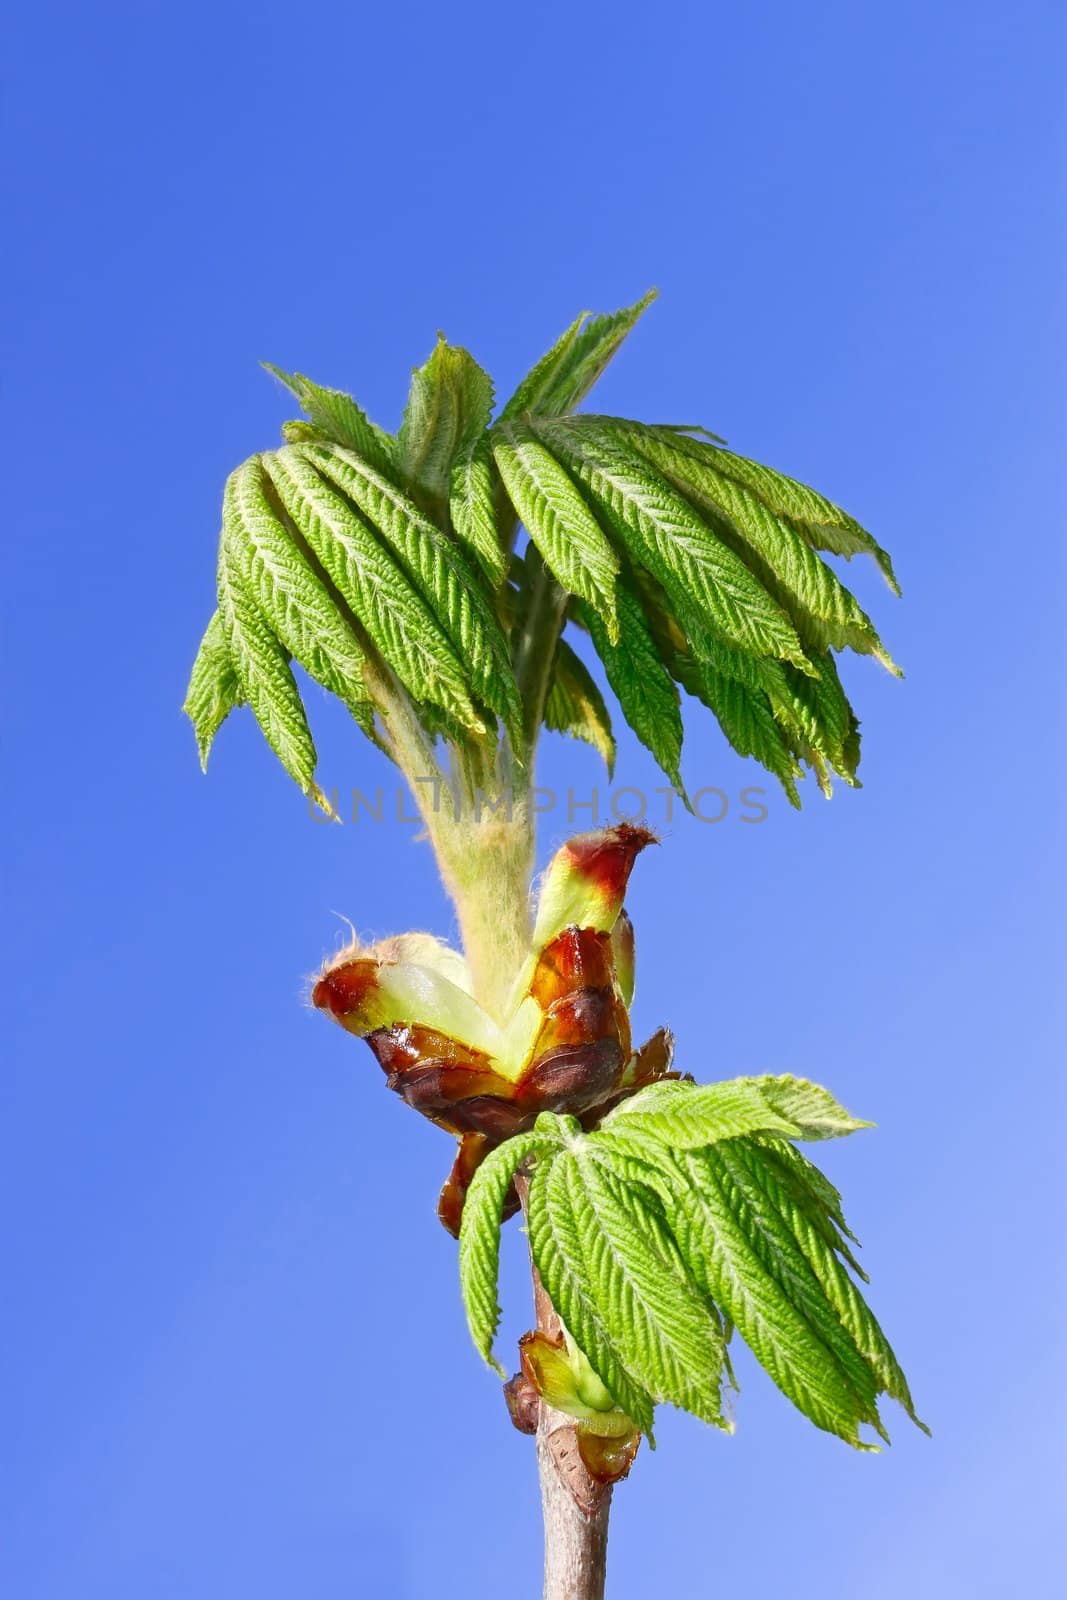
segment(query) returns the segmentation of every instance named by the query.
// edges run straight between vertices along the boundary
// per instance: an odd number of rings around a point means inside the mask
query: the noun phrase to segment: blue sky
[[[733,1440],[672,1415],[617,1498],[610,1593],[939,1600],[1057,1593],[1067,1574],[1053,1522],[1063,1491],[1062,1096],[1062,698],[1064,19],[1054,4],[582,5],[530,6],[37,5],[12,21],[9,55],[6,385],[8,777],[5,785],[9,1071],[4,1099],[5,1592],[22,1600],[535,1595],[540,1541],[533,1460],[466,1340],[451,1244],[432,1216],[449,1142],[386,1094],[368,1053],[301,1006],[302,983],[350,916],[364,932],[451,928],[451,915],[410,826],[318,827],[244,716],[225,729],[206,781],[178,710],[195,642],[210,612],[219,489],[232,464],[272,441],[289,410],[260,357],[351,388],[389,426],[438,328],[472,348],[505,389],[581,307],[612,309],[657,283],[662,296],[602,386],[603,407],[651,419],[703,421],[744,450],[816,482],[859,514],[895,554],[906,597],[894,602],[871,571],[851,574],[908,674],[902,685],[861,661],[847,671],[865,723],[864,789],[793,813],[776,797],[763,825],[675,823],[635,876],[640,1029],[671,1021],[684,1063],[702,1077],[791,1068],[821,1078],[879,1127],[826,1154],[865,1247],[875,1300],[936,1434],[929,1442],[896,1417],[891,1451],[861,1458],[811,1429],[746,1360]],[[344,788],[392,779],[323,707],[323,777]],[[695,719],[683,770],[694,786],[761,782]],[[588,790],[598,779],[593,755],[548,741],[544,781]],[[518,1237],[505,1264],[509,1337],[529,1321]],[[618,782],[653,787],[648,759],[624,738]],[[547,817],[543,853],[567,830]]]

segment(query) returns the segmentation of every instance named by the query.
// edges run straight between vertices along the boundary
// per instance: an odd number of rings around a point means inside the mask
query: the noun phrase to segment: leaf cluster
[[[218,603],[195,661],[186,701],[203,763],[228,712],[247,703],[280,761],[305,791],[316,795],[314,744],[294,666],[343,702],[365,733],[398,759],[398,725],[406,718],[432,749],[441,740],[464,760],[489,762],[502,739],[525,765],[541,725],[588,740],[612,764],[615,741],[604,693],[562,631],[587,636],[623,716],[679,789],[683,730],[680,690],[711,709],[731,745],[777,775],[793,803],[805,767],[827,791],[832,772],[854,784],[859,756],[858,723],[837,674],[836,655],[847,648],[892,665],[872,622],[823,556],[871,555],[895,590],[890,558],[856,521],[814,489],[726,449],[714,436],[575,410],[650,302],[650,296],[615,315],[576,319],[495,416],[493,382],[468,352],[443,340],[415,373],[398,433],[378,427],[349,394],[270,367],[303,406],[304,420],[285,424],[283,447],[251,456],[226,481],[218,558]],[[524,560],[514,553],[520,524],[529,536]]]
[[[468,1192],[460,1237],[461,1282],[472,1338],[485,1359],[496,1367],[492,1346],[499,1318],[497,1287],[502,1206],[517,1173],[528,1178],[526,1217],[532,1260],[567,1332],[619,1408],[650,1434],[655,1404],[669,1402],[715,1425],[730,1428],[723,1409],[723,1381],[732,1376],[726,1347],[735,1328],[780,1389],[817,1426],[862,1449],[873,1448],[859,1434],[864,1425],[887,1438],[877,1405],[882,1393],[898,1400],[917,1423],[908,1383],[857,1282],[861,1277],[837,1191],[793,1142],[834,1137],[861,1127],[826,1090],[799,1078],[784,1076],[745,1078],[704,1086],[672,1081],[655,1084],[620,1104],[595,1132],[584,1132],[575,1118],[544,1113],[530,1132],[507,1141],[485,1159]]]

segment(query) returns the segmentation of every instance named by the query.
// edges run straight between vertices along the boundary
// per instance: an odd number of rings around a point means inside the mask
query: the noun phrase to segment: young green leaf
[[[326,438],[355,451],[378,471],[390,476],[394,472],[397,446],[395,439],[370,420],[351,395],[339,390],[320,386],[302,374],[290,374],[269,363],[263,363],[265,369],[282,382],[295,395],[311,422]]]
[[[858,522],[830,500],[803,483],[751,459],[676,434],[674,438],[698,460],[709,458],[716,468],[753,492],[773,512],[788,519],[798,527],[814,548],[849,559],[856,554],[868,554],[874,559],[891,590],[899,596],[900,591],[889,555]],[[667,431],[657,427],[654,432]]]
[[[516,744],[520,738],[522,714],[507,644],[481,578],[457,545],[388,480],[349,450],[308,445],[301,453],[366,518],[407,574],[409,581],[433,611],[463,665],[474,693],[501,718]]]
[[[740,1135],[767,1133],[810,1141],[842,1136],[871,1125],[853,1118],[824,1087],[791,1075],[742,1077],[702,1086],[673,1080],[653,1084],[621,1102],[601,1123],[604,1134],[623,1124],[628,1135],[653,1137],[676,1149],[694,1149]]]
[[[646,567],[683,611],[695,611],[716,634],[749,654],[791,660],[804,671],[807,662],[799,639],[789,619],[741,559],[703,523],[694,509],[638,454],[621,450],[577,427],[579,419],[535,423],[536,433],[559,455],[571,473],[582,483],[635,562]]]
[[[917,1416],[907,1380],[881,1327],[839,1258],[820,1225],[816,1207],[799,1203],[787,1184],[783,1184],[770,1153],[745,1139],[721,1146],[715,1153],[727,1168],[764,1232],[778,1240],[782,1260],[788,1260],[788,1279],[796,1290],[793,1296],[816,1330],[852,1373],[851,1357],[843,1355],[838,1329],[843,1330],[851,1347],[866,1365],[878,1392],[883,1392],[900,1402],[916,1425],[928,1432]],[[832,1311],[839,1329],[827,1323],[827,1311]],[[780,1235],[787,1230],[791,1240],[787,1246]]]
[[[502,411],[501,421],[526,415],[555,416],[571,411],[588,393],[643,313],[656,297],[656,290],[651,290],[634,305],[610,315],[600,315],[587,322],[588,313],[583,313],[527,375]]]
[[[561,1320],[616,1404],[630,1417],[641,1430],[651,1437],[654,1404],[650,1393],[627,1371],[590,1289],[588,1262],[588,1216],[575,1213],[569,1190],[567,1161],[559,1153],[540,1160],[530,1179],[527,1207],[527,1219],[531,1250],[537,1270]]]
[[[687,690],[713,711],[730,745],[743,757],[753,757],[778,778],[791,804],[799,810],[801,804],[795,781],[802,770],[779,723],[767,694],[761,688],[752,688],[704,664],[679,656],[674,664],[679,680]]]
[[[761,1265],[832,1355],[858,1396],[870,1409],[869,1419],[877,1428],[877,1396],[884,1386],[854,1338],[797,1238],[806,1225],[802,1214],[776,1202],[783,1198],[773,1183],[757,1147],[743,1139],[725,1142],[703,1153],[716,1171],[723,1191],[733,1194],[737,1220]]]
[[[459,1239],[459,1263],[461,1287],[471,1336],[483,1359],[503,1377],[504,1371],[493,1355],[493,1343],[501,1312],[497,1301],[502,1210],[517,1169],[532,1156],[558,1148],[558,1142],[545,1132],[536,1130],[514,1136],[488,1154],[475,1174],[464,1201]]]
[[[806,646],[816,649],[848,647],[875,656],[892,669],[891,662],[868,616],[795,525],[773,511],[753,492],[717,467],[721,451],[662,431],[629,423],[617,428],[608,418],[582,418],[577,421],[597,436],[624,440],[639,451],[720,533],[757,575],[791,618]]]
[[[469,728],[477,730],[482,726],[468,693],[463,666],[424,603],[363,518],[331,485],[325,482],[299,448],[289,446],[262,458],[283,506],[385,660],[416,700],[428,699]]]
[[[230,712],[244,703],[241,687],[227,643],[220,614],[216,609],[205,631],[192,668],[183,708],[193,724],[202,769],[206,771],[209,753],[216,734]]]
[[[314,782],[316,752],[297,686],[288,662],[287,653],[261,615],[241,573],[242,551],[233,548],[238,533],[232,522],[224,527],[219,549],[218,583],[219,612],[226,642],[244,698],[250,706],[267,741],[287,772],[328,814],[330,806]]]
[[[413,372],[410,393],[398,437],[397,461],[405,482],[418,486],[435,501],[448,498],[453,461],[469,453],[488,427],[493,406],[493,387],[490,377],[464,348],[450,346],[441,335],[427,362]]]
[[[550,572],[565,591],[586,601],[602,618],[610,639],[619,637],[614,598],[615,583],[620,564],[618,556],[566,471],[523,424],[507,423],[494,432],[492,452],[511,501]]]
[[[455,458],[450,473],[449,508],[453,529],[457,537],[479,563],[494,590],[503,582],[508,566],[497,515],[497,484],[494,474],[491,442],[488,435],[482,435],[469,448],[461,449]]]
[[[722,1421],[720,1393],[722,1350],[719,1329],[676,1252],[664,1246],[657,1214],[645,1203],[639,1186],[622,1182],[580,1151],[573,1149],[559,1158],[558,1166],[577,1229],[585,1267],[586,1291],[627,1372],[657,1401],[668,1401],[716,1425]]]
[[[811,657],[819,672],[818,679],[803,675],[788,665],[780,665],[775,679],[766,678],[766,689],[775,717],[798,744],[802,754],[811,762],[819,755],[851,786],[860,786],[856,773],[860,755],[859,724],[843,690],[832,653],[827,652]]]
[[[229,477],[224,498],[224,521],[233,527],[233,548],[238,554],[242,575],[261,613],[287,651],[317,681],[348,704],[364,728],[373,724],[373,708],[363,682],[364,654],[351,627],[324,584],[298,546],[270,496],[271,483],[260,457],[252,457]]]
[[[822,1171],[788,1140],[775,1136],[758,1135],[752,1140],[761,1150],[767,1166],[773,1170],[779,1183],[814,1222],[831,1248],[843,1256],[852,1270],[865,1282],[869,1281],[865,1271],[849,1250],[847,1240],[858,1246],[859,1242],[845,1220],[840,1194]]]
[[[676,790],[681,790],[680,761],[683,737],[682,718],[678,693],[650,631],[639,598],[621,575],[615,593],[620,632],[619,641],[613,642],[595,611],[583,606],[579,614],[589,630],[608,679],[629,725],[654,757]]]
[[[610,778],[614,771],[616,751],[609,713],[600,690],[582,660],[562,638],[557,645],[555,662],[543,713],[545,726],[549,729],[580,739],[589,744],[603,757]]]
[[[725,1179],[707,1151],[679,1150],[674,1158],[681,1178],[675,1225],[685,1259],[783,1393],[818,1426],[841,1437],[858,1449],[869,1449],[857,1432],[861,1422],[879,1426],[874,1403],[858,1391],[824,1344],[763,1265],[750,1240],[743,1200]]]

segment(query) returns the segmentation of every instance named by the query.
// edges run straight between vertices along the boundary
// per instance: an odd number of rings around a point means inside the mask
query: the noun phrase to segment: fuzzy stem
[[[494,760],[454,764],[450,782],[445,782],[409,700],[394,680],[375,684],[379,704],[385,708],[390,752],[404,772],[423,817],[445,886],[455,906],[475,997],[501,1020],[516,977],[530,947],[530,895],[534,856],[534,831],[529,788],[543,707],[566,609],[566,596],[542,565],[535,577],[527,622],[516,648],[516,673],[524,708],[524,748],[518,760],[505,740]],[[541,1402],[536,1443],[544,1525],[544,1600],[604,1600],[611,1490],[591,1480],[580,1458],[573,1419]],[[535,1268],[531,1267],[538,1329],[558,1337],[560,1324]],[[483,774],[487,781],[488,797],[477,792]]]
[[[435,843],[442,877],[455,907],[475,995],[487,1010],[501,1020],[515,976],[528,953],[531,933],[529,905],[534,846],[531,819],[524,801],[508,815],[491,813],[455,819],[437,831]]]

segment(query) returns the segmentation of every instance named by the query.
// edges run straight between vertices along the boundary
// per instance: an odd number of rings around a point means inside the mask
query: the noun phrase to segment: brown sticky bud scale
[[[628,1004],[633,991],[633,935],[621,903],[636,855],[655,839],[648,829],[626,824],[572,838],[557,854],[545,875],[537,924],[540,937],[511,1021],[500,1027],[471,998],[462,957],[427,935],[403,935],[367,950],[353,946],[323,971],[313,989],[311,1003],[367,1042],[386,1075],[388,1086],[411,1106],[462,1141],[439,1202],[440,1220],[453,1233],[458,1232],[464,1196],[479,1163],[493,1146],[531,1127],[543,1111],[576,1116],[589,1129],[626,1095],[671,1073],[671,1039],[664,1029],[633,1054]]]

